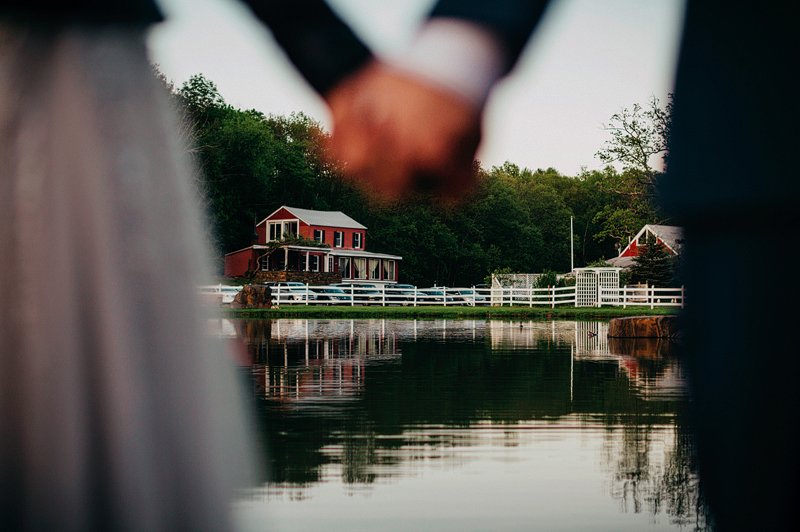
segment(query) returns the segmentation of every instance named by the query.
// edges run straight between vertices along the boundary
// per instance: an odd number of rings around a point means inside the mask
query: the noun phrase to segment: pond
[[[261,486],[243,493],[235,505],[236,520],[242,530],[692,530],[707,529],[707,512],[700,492],[692,437],[685,422],[686,399],[684,370],[669,341],[607,339],[607,322],[464,320],[279,320],[221,320],[214,323],[216,334],[230,340],[255,401],[265,457]]]

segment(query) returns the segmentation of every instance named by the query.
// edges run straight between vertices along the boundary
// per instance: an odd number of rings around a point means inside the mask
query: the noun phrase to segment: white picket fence
[[[649,306],[651,309],[657,307],[677,307],[684,308],[685,294],[685,287],[673,288],[639,287],[622,287],[620,288],[599,288],[599,293],[598,306],[608,305],[609,306],[621,306],[625,308],[629,306]]]
[[[341,293],[325,293],[326,286],[306,285],[299,287],[272,286],[271,291],[273,305],[324,305],[425,306],[429,305],[452,306],[548,306],[552,308],[563,305],[578,306],[575,287],[521,288],[457,288],[437,287],[433,289],[398,289],[391,286],[364,287],[357,285],[344,286]],[[677,307],[683,308],[685,299],[684,287],[674,288],[637,287],[607,288],[599,287],[594,307],[617,306]]]
[[[218,284],[216,285],[204,285],[198,287],[201,297],[205,301],[209,303],[230,304],[238,292],[242,290],[243,286],[235,286]]]

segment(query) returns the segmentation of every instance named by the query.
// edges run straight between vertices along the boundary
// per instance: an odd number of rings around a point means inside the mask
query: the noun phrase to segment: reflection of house
[[[633,264],[633,258],[639,256],[641,247],[652,241],[663,248],[672,255],[679,255],[683,239],[681,227],[662,225],[648,224],[643,227],[624,249],[620,253],[618,257],[606,261],[616,267],[627,268]]]
[[[255,272],[302,272],[332,274],[325,282],[332,282],[339,279],[389,283],[397,282],[398,276],[398,263],[403,257],[366,251],[366,227],[339,211],[321,211],[282,206],[256,225],[257,244],[225,255],[224,275],[236,277]],[[285,278],[276,280],[292,280]]]

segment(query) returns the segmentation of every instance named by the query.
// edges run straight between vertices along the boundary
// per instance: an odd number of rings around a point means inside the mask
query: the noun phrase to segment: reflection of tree
[[[376,475],[374,471],[374,466],[377,462],[376,453],[376,442],[375,435],[372,431],[362,429],[361,431],[355,431],[344,434],[341,439],[342,450],[341,454],[342,468],[342,479],[345,484],[353,484],[357,483],[366,484],[374,482]]]
[[[651,442],[650,438],[651,432],[649,427],[642,425],[630,425],[622,427],[622,445],[616,460],[614,479],[614,485],[612,489],[612,496],[620,499],[624,511],[638,513],[642,512],[642,498],[647,496],[651,482],[650,459],[649,453]]]
[[[645,511],[654,516],[662,514],[667,515],[672,523],[698,531],[708,529],[710,519],[700,487],[694,447],[690,433],[680,421],[680,414],[675,423],[655,425],[644,421],[624,426],[618,431],[610,431],[607,435],[607,460],[613,464],[611,496],[621,501],[622,511],[638,513]]]
[[[270,331],[259,324],[248,327],[255,337],[246,343],[255,349],[251,374],[260,388],[262,432],[268,444],[269,476],[272,483],[299,488],[323,481],[333,468],[350,490],[399,473],[400,468],[435,460],[450,465],[464,459],[455,448],[487,443],[471,429],[480,424],[510,427],[501,444],[514,445],[515,424],[537,421],[547,423],[573,416],[605,425],[607,458],[613,494],[625,511],[667,516],[673,523],[704,529],[707,521],[697,478],[692,442],[678,415],[684,398],[674,393],[660,393],[680,380],[679,363],[660,345],[654,351],[641,343],[594,358],[596,352],[574,359],[571,347],[553,328],[540,334],[527,323],[502,333],[511,340],[492,349],[491,337],[453,332],[444,342],[443,328],[425,334],[423,325],[402,333],[396,325],[343,326],[337,335],[315,323],[281,324]],[[445,427],[440,433],[425,430],[429,426]]]
[[[679,419],[673,427],[674,437],[674,444],[671,449],[665,450],[665,464],[663,474],[655,483],[653,500],[655,505],[665,504],[667,513],[672,517],[674,522],[683,526],[693,526],[693,530],[707,530],[710,516],[706,507],[698,475],[695,447],[691,433]]]

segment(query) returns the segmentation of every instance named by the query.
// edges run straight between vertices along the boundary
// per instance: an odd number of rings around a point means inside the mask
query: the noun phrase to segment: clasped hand
[[[403,199],[416,192],[430,193],[442,201],[459,201],[470,191],[475,181],[474,156],[480,140],[480,110],[450,91],[435,86],[415,77],[375,61],[339,84],[325,96],[333,117],[333,132],[329,142],[328,156],[341,165],[345,177],[351,180],[373,199],[384,203]]]

